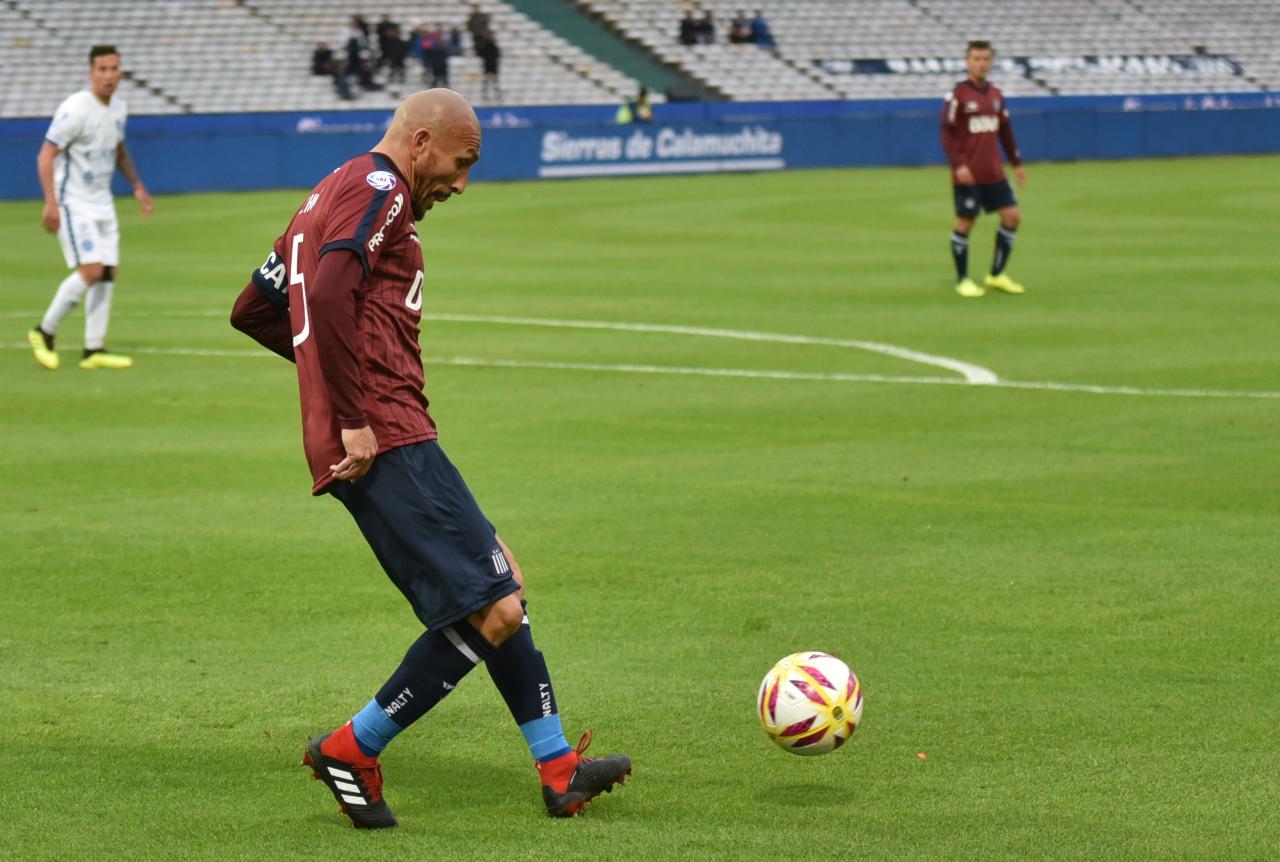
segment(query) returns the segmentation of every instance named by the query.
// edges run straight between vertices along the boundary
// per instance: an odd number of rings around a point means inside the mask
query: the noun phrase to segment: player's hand
[[[368,472],[378,451],[378,444],[370,426],[354,429],[342,429],[341,436],[346,456],[338,465],[331,465],[330,469],[335,479],[356,482]]]
[[[146,218],[150,216],[154,207],[153,200],[143,185],[140,182],[134,189],[134,196],[140,206],[140,214],[141,218]]]
[[[963,185],[974,185],[974,179],[971,171],[967,165],[961,165],[955,169],[955,177],[958,184]]]
[[[1014,170],[1018,186],[1021,187],[1025,186],[1027,179],[1025,170],[1021,165],[1014,167]]]
[[[56,203],[46,202],[42,212],[41,223],[45,230],[51,233],[56,233],[60,226],[60,212]]]

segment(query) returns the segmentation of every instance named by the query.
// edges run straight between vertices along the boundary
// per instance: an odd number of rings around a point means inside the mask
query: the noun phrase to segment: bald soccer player
[[[399,588],[426,629],[376,695],[343,726],[308,741],[303,761],[331,791],[356,828],[384,828],[397,823],[383,796],[379,754],[393,738],[440,702],[474,666],[483,661],[529,746],[550,816],[572,816],[631,772],[631,760],[622,754],[596,760],[581,756],[591,738],[586,733],[575,750],[565,739],[546,664],[530,633],[520,569],[437,442],[437,429],[428,411],[418,334],[423,296],[423,255],[414,224],[436,205],[464,192],[481,147],[481,129],[471,106],[452,90],[434,89],[413,94],[399,106],[383,139],[371,151],[353,158],[323,179],[309,194],[233,306],[231,324],[297,366],[305,449],[316,495],[329,494],[345,504],[392,582]],[[342,613],[333,620],[335,646],[352,638],[352,610],[342,604]]]

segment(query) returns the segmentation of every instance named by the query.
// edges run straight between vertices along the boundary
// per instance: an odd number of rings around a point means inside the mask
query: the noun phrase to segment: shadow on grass
[[[856,800],[851,788],[843,786],[816,782],[793,782],[772,785],[761,789],[756,793],[756,797],[760,802],[777,806],[812,808],[845,807]]]

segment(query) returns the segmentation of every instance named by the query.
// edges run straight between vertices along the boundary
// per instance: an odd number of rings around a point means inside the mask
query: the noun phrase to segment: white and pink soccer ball
[[[783,658],[764,677],[758,695],[759,718],[766,733],[779,746],[790,753],[809,756],[828,753],[840,747],[852,736],[861,721],[863,702],[861,686],[855,674],[841,660],[823,652],[799,652]]]

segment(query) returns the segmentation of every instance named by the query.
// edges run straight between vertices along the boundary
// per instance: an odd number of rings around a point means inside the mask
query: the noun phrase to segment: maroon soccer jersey
[[[952,185],[959,185],[955,178],[955,168],[965,165],[969,168],[977,185],[996,183],[1005,179],[997,138],[1002,145],[1010,163],[1017,167],[1021,161],[1009,120],[1009,114],[1001,91],[993,84],[977,85],[968,79],[957,84],[944,103],[942,115],[942,142],[952,169]]]
[[[366,153],[347,162],[315,186],[275,244],[273,252],[252,278],[262,293],[279,305],[288,304],[301,403],[304,446],[317,495],[333,480],[330,468],[346,457],[340,430],[370,425],[381,452],[438,436],[429,412],[418,335],[423,293],[423,256],[413,220],[408,184],[390,159],[379,153]]]

